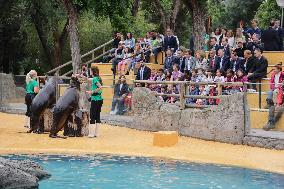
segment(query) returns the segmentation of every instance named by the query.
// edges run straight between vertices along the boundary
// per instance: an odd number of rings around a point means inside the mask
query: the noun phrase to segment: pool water
[[[40,189],[79,189],[83,188],[92,189],[149,189],[153,188],[158,189],[184,189],[188,188],[193,189],[222,189],[228,189],[232,188],[243,189],[284,189],[284,175],[267,172],[236,167],[232,167],[219,165],[191,163],[187,162],[150,158],[123,156],[99,155],[91,156],[61,156],[49,155],[21,156],[12,155],[3,157],[19,160],[24,159],[30,159],[37,162],[53,175],[49,178],[40,182]]]

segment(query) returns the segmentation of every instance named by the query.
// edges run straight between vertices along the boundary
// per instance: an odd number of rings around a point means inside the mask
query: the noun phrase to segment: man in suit
[[[224,49],[219,49],[218,52],[218,56],[217,61],[215,66],[215,70],[214,70],[216,73],[217,69],[219,69],[223,72],[226,72],[229,67],[229,57],[225,56],[224,51]]]
[[[280,40],[278,32],[274,29],[275,23],[276,22],[272,21],[271,20],[269,28],[263,32],[262,39],[263,44],[264,42],[264,50],[267,51],[276,51],[280,50],[279,48]]]
[[[184,72],[185,67],[185,63],[183,55],[183,51],[179,50],[176,52],[176,56],[173,61],[173,64],[178,64],[179,66],[179,70],[182,72]]]
[[[282,51],[283,51],[283,42],[284,32],[283,28],[280,27],[280,20],[276,20],[275,23],[275,28],[274,28],[278,33],[280,41],[279,42],[279,50]]]
[[[188,71],[191,72],[194,68],[195,70],[195,59],[191,54],[193,53],[189,50],[187,50],[186,52],[185,50],[184,57],[184,62],[185,66],[184,71]]]
[[[217,43],[217,38],[215,37],[211,37],[210,40],[210,45],[211,49],[215,50],[217,53],[220,47]]]
[[[174,60],[173,53],[171,49],[168,49],[166,52],[166,56],[164,62],[164,68],[165,72],[167,70],[172,70]]]
[[[115,85],[114,90],[114,95],[112,103],[112,106],[110,114],[115,114],[115,109],[116,105],[117,105],[118,112],[116,114],[121,115],[124,113],[124,102],[125,98],[129,92],[129,88],[127,82],[126,84],[126,79],[124,75],[121,75],[117,84]]]
[[[137,73],[136,80],[149,80],[151,75],[151,69],[149,67],[145,66],[145,63],[143,62],[140,63],[140,68],[139,68]]]
[[[234,52],[231,52],[229,67],[229,68],[235,72],[240,69],[241,65],[243,59],[237,56],[237,53],[233,51]]]
[[[246,49],[244,45],[244,41],[241,39],[237,39],[236,48],[234,51],[236,52],[238,57],[244,57],[244,52]]]
[[[230,50],[231,52],[230,47],[230,45],[228,43],[228,38],[227,37],[223,37],[221,41],[221,47],[219,47],[224,49],[224,52],[225,56],[229,57],[230,55]]]
[[[168,28],[166,32],[166,36],[164,37],[163,46],[164,51],[166,51],[168,49],[173,49],[173,50],[175,53],[178,48],[178,42],[177,37],[172,34],[172,30]]]
[[[209,65],[209,69],[214,71],[215,69],[218,58],[217,54],[216,56],[216,51],[213,49],[212,48],[209,52],[209,57],[208,61]]]
[[[252,73],[248,73],[248,81],[255,83],[256,82],[260,80],[265,77],[266,77],[267,73],[268,61],[262,54],[262,53],[261,49],[257,48],[254,51],[254,55],[257,61],[256,62],[254,71]],[[256,89],[256,85],[253,85],[253,89],[257,90]]]

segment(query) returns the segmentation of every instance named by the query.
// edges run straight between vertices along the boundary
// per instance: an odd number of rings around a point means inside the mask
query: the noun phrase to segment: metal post
[[[260,98],[262,98],[261,93],[262,89],[261,88],[261,79],[259,82],[259,109],[261,109],[261,103],[262,99]]]
[[[284,10],[283,6],[282,8],[281,21],[281,29],[283,26],[283,8]]]

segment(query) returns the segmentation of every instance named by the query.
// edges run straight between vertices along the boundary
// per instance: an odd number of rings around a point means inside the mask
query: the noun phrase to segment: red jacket
[[[283,90],[282,83],[284,76],[284,72],[280,72],[279,83],[281,83],[278,87],[279,92],[278,93],[277,100],[277,104],[280,105],[283,103]],[[275,90],[275,72],[273,72],[271,76],[270,83],[270,88],[272,91]]]

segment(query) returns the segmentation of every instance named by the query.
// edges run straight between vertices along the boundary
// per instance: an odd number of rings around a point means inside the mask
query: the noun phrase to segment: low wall
[[[208,140],[237,144],[242,144],[245,133],[245,122],[246,118],[244,108],[244,94],[240,93],[228,96],[221,96],[221,103],[217,106],[213,106],[209,108],[202,109],[192,108],[181,110],[180,109],[178,104],[170,104],[162,102],[155,96],[155,93],[145,88],[135,88],[133,92],[133,106],[134,116],[132,125],[129,127],[141,130],[154,131],[161,131],[165,130],[178,131],[180,135],[188,136]]]

